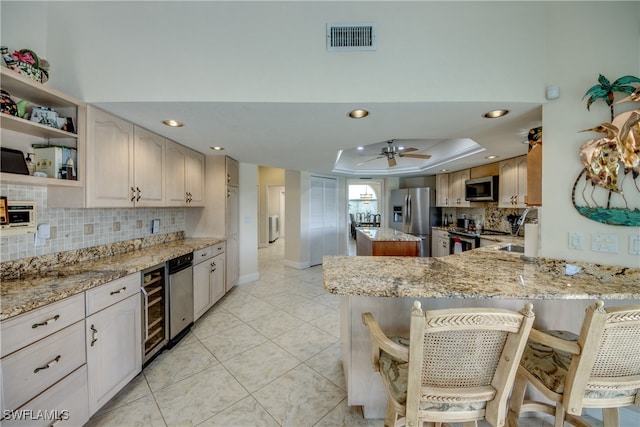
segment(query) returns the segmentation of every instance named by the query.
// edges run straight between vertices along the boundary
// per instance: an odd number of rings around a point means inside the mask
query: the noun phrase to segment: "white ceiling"
[[[343,103],[179,102],[166,103],[124,102],[120,103],[97,103],[96,105],[148,129],[206,154],[214,154],[210,146],[223,146],[226,154],[242,162],[264,166],[321,173],[360,176],[381,175],[400,176],[432,175],[444,168],[458,170],[527,153],[527,145],[522,143],[529,129],[541,125],[541,105],[525,103],[475,103],[435,102]],[[385,159],[358,164],[380,153],[380,149],[389,139],[411,140],[409,146],[419,149],[418,154],[431,154],[432,158],[427,160],[399,158],[397,167],[389,168]],[[468,138],[479,144],[478,153],[458,159],[461,152],[457,139]],[[497,119],[485,119],[482,113],[497,108],[510,109],[510,115]],[[347,115],[353,108],[366,108],[371,114],[364,119],[351,119]],[[161,124],[162,119],[175,119],[185,123],[183,128],[169,128]],[[369,146],[361,153],[355,151],[356,146]],[[488,155],[497,155],[499,159],[487,160]]]

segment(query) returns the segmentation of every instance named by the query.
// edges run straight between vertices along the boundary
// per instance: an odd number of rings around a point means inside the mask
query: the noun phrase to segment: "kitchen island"
[[[371,369],[369,332],[360,319],[363,312],[372,312],[385,333],[392,335],[405,335],[408,331],[410,308],[414,300],[420,300],[427,310],[454,307],[496,307],[520,310],[526,302],[533,302],[536,318],[535,328],[560,328],[578,332],[587,306],[594,300],[601,299],[608,305],[640,304],[640,269],[575,262],[570,264],[579,268],[579,272],[572,276],[565,275],[567,261],[539,258],[532,262],[522,261],[520,254],[499,250],[505,245],[501,243],[441,258],[399,257],[360,257],[332,256],[325,257],[323,263],[324,288],[330,293],[341,295],[340,327],[342,360],[346,379],[349,405],[362,405],[365,418],[383,418],[386,404],[386,393],[378,374]]]
[[[415,257],[420,255],[420,246],[421,238],[389,228],[380,228],[358,227],[356,230],[356,248],[358,256],[408,256]]]

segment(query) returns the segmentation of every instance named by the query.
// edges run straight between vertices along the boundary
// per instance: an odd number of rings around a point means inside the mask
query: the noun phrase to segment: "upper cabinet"
[[[88,112],[88,131],[89,143],[87,147],[87,162],[88,168],[86,192],[87,196],[86,207],[156,207],[165,205],[164,179],[165,139],[159,136],[103,111],[89,107]]]
[[[541,206],[542,204],[542,145],[538,144],[531,148],[527,155],[527,198],[526,203],[530,206]]]
[[[167,205],[172,206],[203,206],[204,200],[204,175],[205,159],[203,154],[194,151],[172,141],[167,141],[166,149],[167,167],[165,177],[167,189]]]
[[[455,207],[467,207],[472,206],[470,202],[465,200],[465,181],[470,179],[470,170],[468,169],[455,172],[449,174],[448,193],[449,202],[448,206]]]
[[[527,156],[518,157],[506,160],[500,162],[499,187],[499,200],[498,207],[502,207],[506,208],[511,207],[519,208],[526,207],[527,183]]]
[[[71,131],[67,131],[16,116],[5,114],[0,114],[0,126],[2,130],[2,143],[3,147],[19,150],[25,154],[34,153],[32,145],[38,144],[69,147],[77,150],[77,162],[74,166],[77,179],[59,179],[55,176],[43,177],[9,173],[0,173],[1,182],[22,184],[56,186],[81,188],[85,179],[84,175],[85,123],[86,105],[80,101],[32,80],[4,67],[0,67],[0,73],[2,84],[2,89],[8,93],[15,102],[26,101],[26,111],[30,112],[34,107],[46,107],[55,111],[59,117],[69,118],[73,124]],[[38,161],[37,157],[33,160]]]
[[[436,207],[449,207],[449,174],[440,174],[436,176]]]
[[[239,186],[239,163],[234,159],[229,157],[225,157],[225,163],[227,182],[226,182],[228,186],[232,186],[237,187]]]

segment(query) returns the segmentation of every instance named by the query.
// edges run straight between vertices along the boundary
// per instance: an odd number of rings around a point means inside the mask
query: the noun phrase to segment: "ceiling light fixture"
[[[494,159],[500,157],[496,155],[489,155],[491,156],[486,156],[485,159]]]
[[[213,146],[209,148],[215,151],[220,151],[224,150],[224,147],[217,146]]]
[[[364,150],[364,147],[363,146],[359,146],[358,145],[357,150]]]
[[[164,120],[161,122],[167,126],[174,127],[183,127],[184,125],[183,123],[176,120],[170,119],[166,119],[168,120]]]
[[[367,110],[361,109],[357,109],[350,111],[348,114],[349,117],[356,119],[358,119],[366,117],[370,114],[369,113]]]
[[[449,171],[449,169],[441,169],[440,172],[445,172]]]
[[[502,109],[495,109],[497,110],[492,110],[488,112],[486,112],[483,116],[486,118],[497,118],[502,117],[508,114],[510,110]]]

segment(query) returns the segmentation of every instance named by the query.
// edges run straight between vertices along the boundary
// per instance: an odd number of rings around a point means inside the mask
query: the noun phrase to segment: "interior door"
[[[338,202],[337,179],[315,176],[311,176],[310,181],[310,203],[309,226],[309,243],[310,265],[318,265],[322,263],[322,257],[325,255],[337,255],[338,251],[338,214],[337,210]]]

